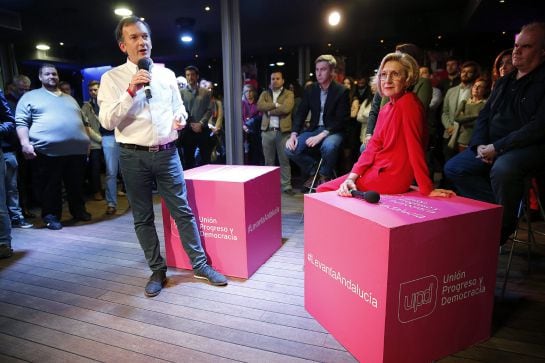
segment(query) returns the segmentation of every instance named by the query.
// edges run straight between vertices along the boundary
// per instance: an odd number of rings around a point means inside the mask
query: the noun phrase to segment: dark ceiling
[[[428,49],[455,49],[461,57],[474,56],[471,52],[492,50],[496,52],[512,43],[513,35],[521,25],[533,20],[545,20],[545,0],[506,0],[502,3],[498,0],[301,0],[240,0],[241,42],[244,59],[272,59],[284,53],[294,55],[298,46],[310,46],[314,56],[317,52],[331,52],[355,57],[359,59],[371,58],[370,62],[376,62],[374,54],[382,54],[399,42],[414,42]],[[0,25],[19,15],[22,30],[15,30],[0,26],[0,42],[13,44],[18,62],[30,62],[37,56],[33,46],[39,41],[49,43],[52,48],[47,54],[61,62],[78,67],[120,63],[123,58],[113,38],[113,30],[119,18],[113,14],[113,8],[120,4],[114,1],[40,0],[0,0]],[[153,57],[168,63],[213,62],[221,62],[221,17],[220,0],[135,0],[124,2],[138,16],[145,17],[152,29]],[[176,25],[176,19],[181,17],[194,18],[197,37],[193,46],[182,46],[178,39],[179,30]],[[334,8],[340,10],[344,17],[341,25],[335,30],[328,28],[325,20],[327,11]],[[212,8],[208,13],[204,9],[206,5]]]

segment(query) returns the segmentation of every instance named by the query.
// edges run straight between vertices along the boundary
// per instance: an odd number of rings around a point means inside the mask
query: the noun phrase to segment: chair
[[[308,194],[315,192],[316,192],[317,187],[317,183],[319,175],[319,173],[323,160],[323,158],[320,158],[320,159],[313,177],[311,184],[307,193]]]
[[[532,224],[530,210],[530,193],[533,191],[537,199],[538,211],[541,217],[545,221],[545,212],[540,200],[539,192],[532,182],[532,178],[528,178],[525,183],[525,193],[519,205],[517,226],[513,236],[511,239],[512,243],[508,258],[504,279],[502,287],[501,298],[504,298],[511,267],[513,252],[517,244],[526,245],[527,247],[528,273],[530,270],[530,265],[531,249],[536,246],[536,241],[535,234],[545,236],[544,232],[536,230]],[[520,237],[518,233],[522,231],[526,231],[526,239]],[[527,226],[523,226],[524,223]]]

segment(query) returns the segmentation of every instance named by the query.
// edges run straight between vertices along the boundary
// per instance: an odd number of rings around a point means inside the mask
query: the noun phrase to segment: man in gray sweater
[[[90,141],[85,129],[80,107],[74,98],[61,92],[58,87],[59,78],[55,65],[45,64],[40,67],[39,78],[42,84],[41,88],[28,92],[22,96],[17,106],[15,119],[24,157],[28,159],[36,159],[37,175],[40,179],[42,202],[42,218],[47,228],[57,230],[62,228],[60,221],[62,213],[62,183],[64,182],[70,212],[75,220],[89,221],[92,217],[86,210],[82,191],[85,166]]]

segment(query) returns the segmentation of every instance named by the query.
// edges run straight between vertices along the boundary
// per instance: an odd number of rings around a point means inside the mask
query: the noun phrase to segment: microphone
[[[153,62],[150,58],[140,58],[137,64],[138,69],[142,69],[150,72],[150,68]],[[148,83],[144,84],[144,89],[146,97],[148,100],[152,97],[150,85],[151,84]]]
[[[380,198],[380,194],[374,191],[370,191],[364,192],[356,190],[351,190],[350,192],[353,197],[367,201],[368,203],[372,203],[374,204],[379,202]]]

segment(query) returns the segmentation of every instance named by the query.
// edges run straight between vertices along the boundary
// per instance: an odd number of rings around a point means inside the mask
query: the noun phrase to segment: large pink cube
[[[487,339],[490,334],[496,275],[502,208],[498,206],[459,197],[445,199],[425,197],[416,192],[399,195],[382,196],[379,204],[371,204],[359,199],[338,197],[335,192],[305,195],[304,205],[305,275],[305,307],[323,326],[361,362],[428,362],[458,351],[477,342]]]
[[[211,265],[224,274],[235,277],[248,278],[281,246],[281,192],[279,167],[224,165],[205,165],[184,172],[187,188],[188,200],[196,219],[204,249]],[[166,260],[168,266],[186,269],[192,269],[189,259],[182,246],[176,225],[163,202],[163,217],[165,238]]]

